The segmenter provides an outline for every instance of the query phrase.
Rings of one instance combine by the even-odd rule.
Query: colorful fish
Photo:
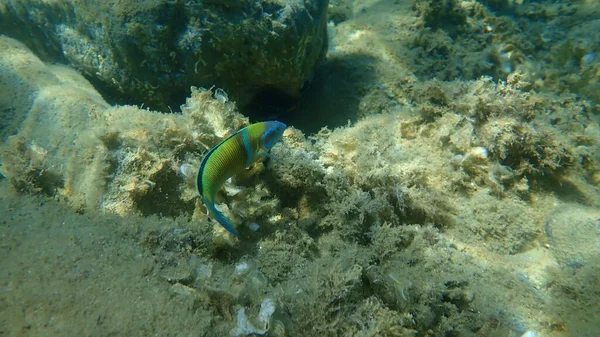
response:
[[[214,204],[216,195],[226,180],[244,170],[261,158],[270,157],[269,151],[281,138],[287,126],[283,123],[276,121],[268,121],[252,124],[243,128],[224,140],[207,152],[199,166],[196,181],[197,189],[210,215],[223,227],[230,233],[239,237],[238,233],[230,220],[217,210]]]

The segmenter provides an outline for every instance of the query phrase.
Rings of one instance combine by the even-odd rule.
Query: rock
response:
[[[554,257],[561,266],[568,268],[574,271],[579,269],[586,265],[593,264],[597,260],[600,255],[600,246],[597,241],[600,236],[600,210],[595,207],[584,206],[571,203],[560,203],[553,211],[548,214],[543,227],[548,246],[547,247],[552,253]],[[577,250],[572,248],[577,246]]]
[[[13,117],[10,121],[0,120],[6,141],[0,142],[0,172],[19,192],[42,194],[62,200],[79,212],[100,210],[120,214],[130,213],[176,215],[193,213],[198,192],[179,174],[180,157],[197,167],[201,154],[225,136],[230,129],[236,130],[248,124],[248,120],[239,114],[231,101],[213,98],[216,93],[195,87],[180,114],[164,114],[131,106],[110,106],[86,79],[70,67],[42,62],[23,44],[9,37],[0,35],[0,94],[0,110]],[[175,241],[188,242],[184,234]]]
[[[184,297],[193,296],[196,294],[196,290],[193,288],[184,285],[179,283],[175,283],[174,286],[173,284],[169,290],[170,294],[182,296]]]
[[[13,122],[6,124],[6,140],[0,147],[1,167],[2,175],[9,179],[18,191],[38,193],[55,196],[58,190],[62,191],[61,197],[73,197],[75,190],[86,191],[79,201],[70,200],[78,204],[74,208],[79,209],[87,202],[96,203],[101,198],[97,193],[97,177],[90,180],[80,173],[84,167],[92,171],[100,172],[106,164],[102,158],[102,151],[97,148],[98,142],[90,142],[90,135],[94,133],[91,129],[85,127],[96,113],[103,111],[110,107],[87,81],[74,70],[62,65],[48,65],[42,62],[21,43],[5,36],[0,36],[0,92],[5,93],[0,100],[0,111],[7,111]],[[69,132],[76,126],[80,126],[87,132]],[[64,144],[78,144],[77,150]]]
[[[0,0],[0,33],[16,38],[33,50],[45,61],[59,61],[77,68],[86,76],[108,97],[116,97],[116,102],[141,104],[164,111],[179,106],[190,93],[190,86],[221,87],[242,107],[246,106],[258,95],[265,92],[297,97],[310,78],[315,67],[326,51],[327,40],[326,17],[328,0],[286,0],[172,1],[130,0],[115,2],[79,1],[60,0],[48,2],[30,0],[18,1]]]

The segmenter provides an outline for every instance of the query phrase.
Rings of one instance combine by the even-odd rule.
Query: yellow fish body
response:
[[[276,121],[269,121],[252,124],[243,128],[220,143],[207,152],[199,166],[196,181],[196,187],[210,215],[223,227],[230,233],[240,237],[230,220],[217,210],[214,204],[216,195],[226,180],[242,171],[261,158],[268,157],[271,149],[281,138],[287,126],[283,123]]]

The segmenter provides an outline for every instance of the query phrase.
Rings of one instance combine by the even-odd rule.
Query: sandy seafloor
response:
[[[245,239],[233,239],[206,217],[189,178],[205,151],[228,132],[248,122],[222,94],[196,89],[179,114],[163,114],[132,106],[110,106],[83,77],[67,67],[42,62],[24,46],[8,37],[0,37],[2,129],[0,196],[0,336],[350,336],[600,336],[600,74],[600,6],[594,1],[545,2],[467,1],[372,1],[331,1],[330,49],[303,101],[286,121],[292,126],[273,150],[275,160],[255,166],[247,176],[226,184],[223,211],[234,220]],[[259,224],[259,231],[248,230],[249,224]]]

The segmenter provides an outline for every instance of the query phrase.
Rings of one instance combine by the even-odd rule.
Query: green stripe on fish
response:
[[[283,123],[276,121],[268,121],[249,125],[224,140],[207,152],[199,166],[196,182],[197,189],[210,215],[223,227],[230,233],[239,237],[237,232],[231,221],[215,208],[215,197],[226,180],[242,171],[261,158],[268,157],[271,149],[281,138],[287,126]]]

